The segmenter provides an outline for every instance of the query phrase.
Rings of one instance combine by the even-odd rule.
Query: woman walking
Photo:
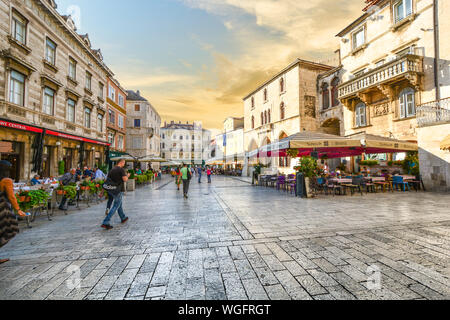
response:
[[[9,178],[12,165],[9,161],[0,161],[0,248],[7,244],[19,231],[18,223],[13,214],[11,208],[11,206],[17,211],[20,216],[26,217],[25,212],[21,211],[14,193],[13,185],[13,181]],[[9,261],[9,259],[0,259],[0,264],[2,264]]]
[[[175,182],[177,186],[177,190],[180,190],[180,186],[182,182],[182,175],[181,171],[179,167],[177,167],[177,169],[175,171]]]

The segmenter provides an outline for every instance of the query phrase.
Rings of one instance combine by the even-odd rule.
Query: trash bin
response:
[[[305,178],[303,174],[303,173],[298,172],[296,178],[296,184],[297,189],[296,196],[298,196],[302,198],[306,198],[307,196],[306,189]]]

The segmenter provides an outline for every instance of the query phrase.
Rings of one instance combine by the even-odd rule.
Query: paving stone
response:
[[[242,282],[246,291],[247,295],[250,300],[268,300],[268,297],[263,287],[259,281],[258,279],[243,279]]]
[[[291,274],[295,277],[295,276],[306,275],[308,274],[306,270],[305,270],[295,261],[284,261],[283,264]]]
[[[148,289],[145,296],[146,298],[150,298],[161,297],[165,295],[167,288],[166,286],[160,286],[158,287],[152,287],[148,288]]]
[[[272,271],[277,271],[284,270],[287,268],[273,255],[263,255],[262,258],[268,266]]]
[[[307,293],[292,275],[286,270],[282,271],[279,271],[275,272],[275,275],[288,294],[290,295],[293,300],[312,300],[311,296]]]
[[[299,276],[295,277],[295,278],[309,294],[313,296],[317,295],[326,294],[329,292],[317,282],[312,276],[308,275],[301,275],[303,276]]]
[[[248,279],[254,279],[257,277],[252,267],[248,261],[249,260],[235,260],[234,263],[241,279],[241,280]]]
[[[323,286],[325,287],[334,286],[338,285],[338,283],[330,276],[325,272],[314,269],[312,269],[308,270],[308,272],[315,280]]]
[[[268,295],[270,300],[291,300],[291,298],[282,285],[278,284],[275,285],[265,286],[265,289]]]
[[[254,269],[257,276],[260,281],[264,286],[268,286],[277,284],[279,283],[273,272],[267,267],[262,267],[264,268],[256,268]]]
[[[205,300],[225,300],[226,298],[225,290],[224,286],[219,269],[205,269]]]
[[[359,197],[334,198],[321,195],[310,201],[279,193],[270,188],[256,188],[239,179],[217,176],[212,185],[191,185],[189,202],[182,200],[171,178],[165,177],[160,181],[127,194],[124,199],[124,208],[131,219],[128,225],[105,232],[98,227],[99,212],[103,214],[105,203],[78,210],[70,210],[68,215],[58,215],[50,222],[39,217],[33,224],[33,229],[24,229],[0,253],[12,260],[0,268],[0,299],[40,300],[95,299],[129,300],[156,299],[174,300],[195,299],[217,300],[236,299],[310,299],[324,300],[339,299],[447,299],[450,295],[450,270],[448,263],[450,256],[450,220],[446,198],[434,193],[404,193],[366,194],[363,203]],[[369,267],[379,268],[381,275],[381,289],[368,291],[367,283],[371,274]],[[80,287],[74,289],[70,284],[78,275],[81,280]],[[111,223],[121,225],[116,214]],[[375,214],[366,208],[377,208]],[[392,212],[392,206],[399,209]]]
[[[222,276],[228,300],[247,300],[248,298],[245,292],[245,290],[242,284],[237,273],[223,273]]]

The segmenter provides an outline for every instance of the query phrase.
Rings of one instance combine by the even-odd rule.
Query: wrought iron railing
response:
[[[370,87],[382,84],[387,81],[399,76],[410,72],[421,73],[423,72],[423,57],[408,54],[400,57],[393,61],[387,63],[371,71],[370,71],[342,84],[339,88],[339,98],[344,98]]]
[[[422,126],[432,125],[450,122],[450,97],[448,98],[442,99],[438,101],[429,102],[418,106],[416,112],[417,121],[420,128]]]

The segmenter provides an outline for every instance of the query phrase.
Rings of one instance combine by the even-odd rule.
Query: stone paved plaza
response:
[[[276,190],[251,186],[245,179],[214,177],[212,186],[192,180],[189,200],[184,200],[170,177],[164,177],[162,181],[126,195],[124,208],[131,221],[122,226],[117,215],[113,219],[114,230],[106,231],[100,228],[105,209],[105,203],[85,209],[69,211],[69,215],[57,214],[51,222],[44,217],[39,218],[32,229],[24,229],[6,246],[0,249],[0,258],[11,258],[10,262],[0,265],[0,299],[188,299],[212,300],[356,299],[448,299],[450,295],[450,224],[449,195],[413,192],[359,195],[342,197],[321,196],[317,199],[300,199]]]

